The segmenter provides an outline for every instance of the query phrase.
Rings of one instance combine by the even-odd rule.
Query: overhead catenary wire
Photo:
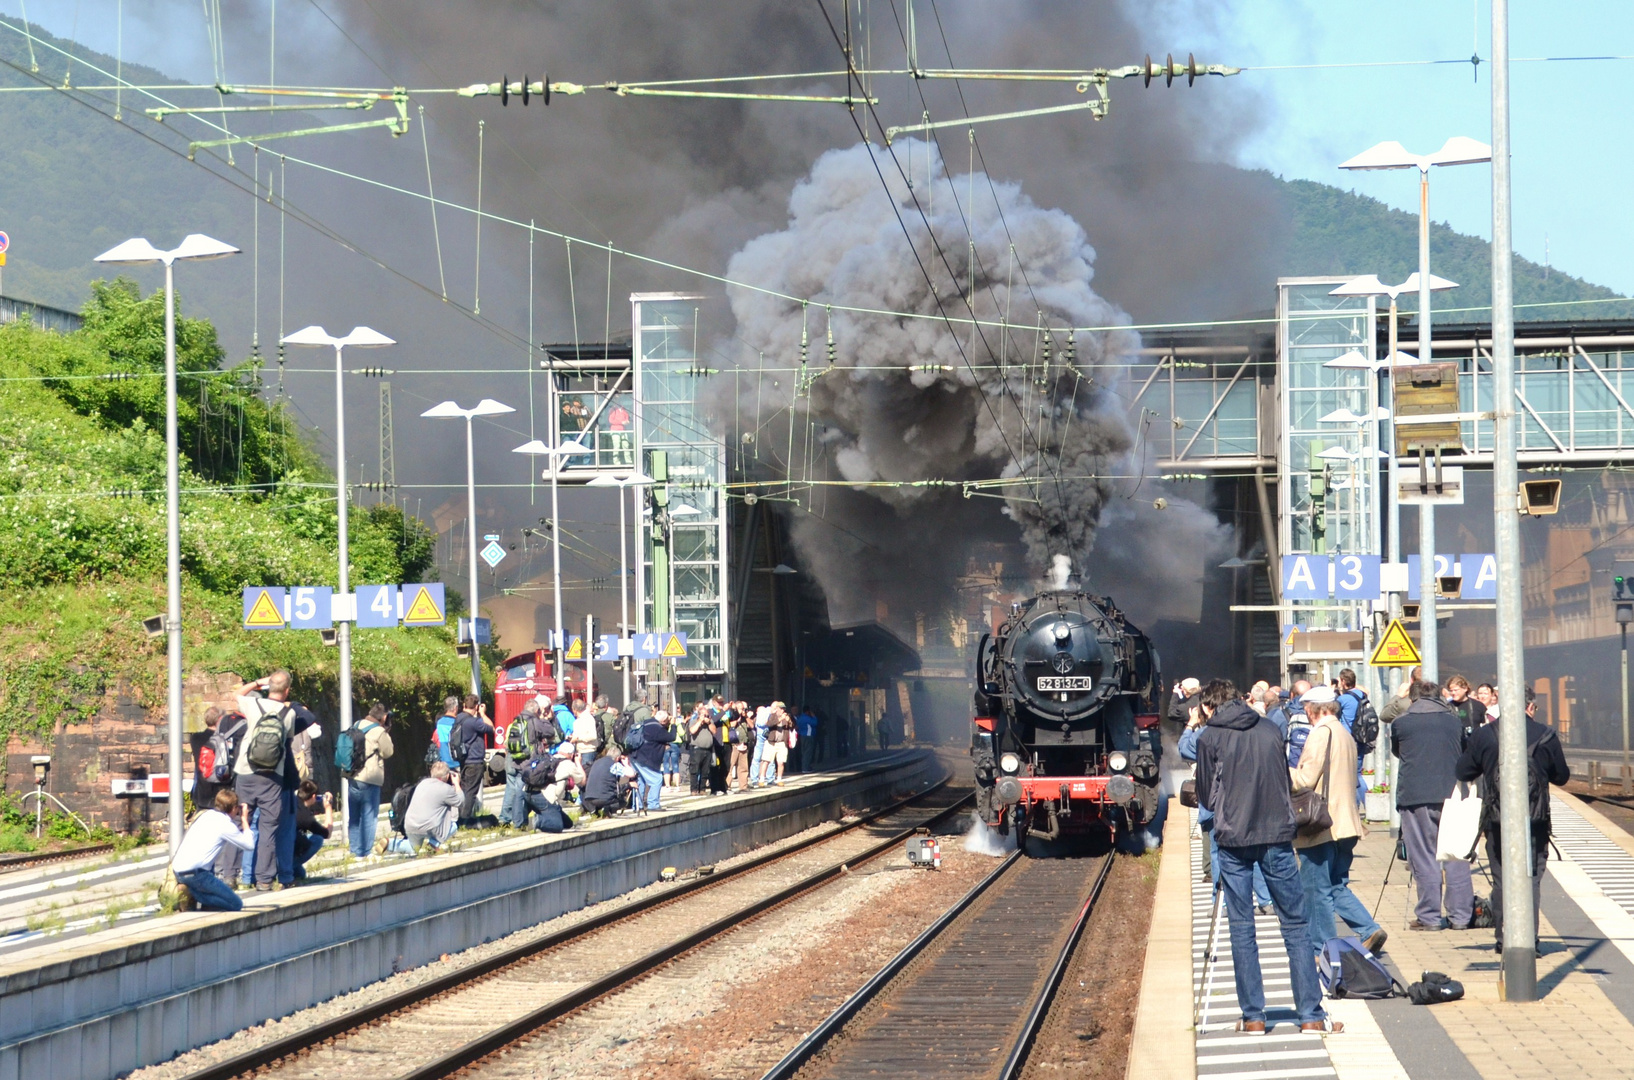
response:
[[[438,202],[434,193],[430,155],[424,113],[424,106],[418,106],[428,188],[428,197],[431,203],[431,216],[442,298],[448,300],[438,222],[437,208]]]

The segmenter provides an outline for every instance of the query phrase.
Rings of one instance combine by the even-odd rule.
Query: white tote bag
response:
[[[1456,784],[1451,796],[1445,800],[1441,811],[1437,842],[1437,859],[1442,862],[1466,860],[1474,848],[1479,834],[1482,801],[1472,784],[1461,782]]]

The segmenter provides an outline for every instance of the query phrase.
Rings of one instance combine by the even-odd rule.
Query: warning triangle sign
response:
[[[1374,650],[1369,661],[1371,665],[1383,667],[1410,667],[1421,663],[1421,656],[1399,618],[1391,622],[1387,630]]]
[[[686,649],[678,634],[671,633],[660,654],[665,658],[684,658],[686,654]]]
[[[580,660],[584,659],[583,642],[582,637],[575,636],[570,639],[570,644],[565,654],[565,659],[570,660]]]
[[[263,629],[280,629],[285,627],[285,620],[267,591],[262,590],[242,622],[245,627]]]
[[[444,615],[429,591],[425,586],[420,586],[414,598],[405,612],[404,622],[417,624],[440,623],[444,622]]]

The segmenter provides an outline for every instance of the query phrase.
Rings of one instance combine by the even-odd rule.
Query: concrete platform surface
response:
[[[930,751],[906,750],[828,772],[791,777],[784,787],[735,796],[682,798],[670,813],[639,818],[621,816],[561,835],[527,834],[465,852],[368,866],[332,883],[248,897],[244,912],[180,914],[0,958],[0,1080],[104,1080],[379,980],[394,973],[653,882],[666,865],[685,869],[730,857],[942,778],[947,770]]]
[[[1416,981],[1424,971],[1441,971],[1465,984],[1465,998],[1429,1008],[1403,1000],[1323,1002],[1332,1017],[1345,1023],[1345,1033],[1326,1037],[1301,1035],[1294,1022],[1286,953],[1274,914],[1255,918],[1272,1030],[1264,1037],[1238,1035],[1230,942],[1223,914],[1217,934],[1216,963],[1203,967],[1214,893],[1203,877],[1204,843],[1196,833],[1179,844],[1167,836],[1128,1077],[1191,1077],[1216,1080],[1335,1077],[1341,1080],[1515,1080],[1550,1077],[1634,1077],[1634,839],[1581,801],[1557,790],[1553,810],[1558,858],[1551,856],[1545,877],[1540,925],[1539,1002],[1513,1003],[1500,1000],[1492,930],[1421,932],[1409,929],[1414,898],[1406,865],[1392,862],[1394,843],[1382,825],[1359,844],[1351,888],[1391,935],[1382,956],[1403,983]],[[1174,1040],[1175,1016],[1185,1016],[1195,1057],[1180,1063],[1170,1046],[1142,1044]],[[1184,909],[1191,933],[1184,948],[1164,929]],[[1490,896],[1490,880],[1477,862],[1476,893]],[[1190,975],[1191,991],[1177,991],[1177,971]],[[1189,873],[1168,872],[1183,852]],[[1175,813],[1170,821],[1187,822],[1188,815]]]

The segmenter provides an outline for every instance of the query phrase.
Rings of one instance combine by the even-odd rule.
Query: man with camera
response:
[[[258,891],[269,891],[288,886],[294,882],[296,823],[295,793],[301,781],[290,745],[295,736],[318,722],[306,707],[290,701],[291,674],[281,669],[266,677],[242,684],[235,693],[247,726],[239,746],[235,768],[235,791],[241,803],[249,808],[256,835],[253,866],[254,887]]]

